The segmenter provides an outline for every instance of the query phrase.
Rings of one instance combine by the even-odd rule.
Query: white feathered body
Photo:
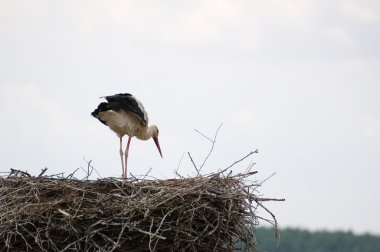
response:
[[[141,140],[145,140],[149,139],[152,135],[150,133],[151,129],[140,120],[134,113],[127,111],[121,110],[117,111],[111,110],[107,110],[109,111],[100,112],[98,116],[99,120],[105,121],[109,128],[113,131],[120,137],[127,135],[132,137],[136,137]],[[148,122],[147,117],[146,118],[146,122]]]

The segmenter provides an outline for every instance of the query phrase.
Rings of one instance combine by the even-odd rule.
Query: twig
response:
[[[88,180],[89,178],[89,176],[91,176],[93,169],[93,167],[91,165],[92,160],[88,161],[83,157],[83,159],[87,164],[87,169],[86,171],[83,167],[79,167],[85,172],[86,176],[85,175],[84,180]]]
[[[75,173],[80,169],[78,168],[76,169],[70,174],[65,178],[70,179],[71,179]]]
[[[256,185],[256,188],[259,187],[268,180],[273,177],[276,173],[275,171],[274,173],[273,173],[262,181]]]
[[[40,177],[49,169],[45,167],[45,168],[41,170],[41,173],[37,176]]]
[[[276,172],[275,172],[269,176],[260,183],[261,184],[262,184],[268,180],[276,174]]]
[[[251,155],[255,153],[258,153],[258,149],[254,150],[256,151],[252,151],[248,154],[239,160],[236,161],[226,168],[221,171],[223,171],[227,170],[232,167],[238,163],[242,161]]]
[[[201,175],[200,174],[201,169],[203,168],[206,162],[210,156],[213,151],[216,141],[216,140],[219,130],[223,124],[222,122],[218,127],[215,134],[213,139],[210,138],[201,132],[195,129],[194,130],[202,136],[208,140],[211,141],[212,144],[210,149],[202,164],[199,169],[199,171],[197,168],[197,176]]]
[[[176,177],[178,176],[180,178],[185,178],[179,174],[178,171],[180,167],[182,161],[185,153],[182,153],[181,157],[176,170],[174,170],[174,173]]]
[[[278,229],[278,223],[276,218],[274,214],[260,202],[257,200],[256,199],[256,203],[263,208],[266,212],[270,214],[274,222],[274,226],[276,231],[275,234],[277,241],[278,243],[280,239],[280,235]]]
[[[152,167],[149,168],[149,169],[145,174],[141,180],[145,180],[145,179],[151,171],[152,169]]]
[[[280,199],[274,198],[257,198],[257,200],[261,202],[266,201],[285,201],[285,199],[284,198]]]
[[[199,174],[199,170],[194,162],[192,157],[191,156],[190,152],[188,152],[188,155],[193,165],[197,172],[197,174]]]
[[[196,129],[193,130],[195,131],[208,140],[213,143],[214,143],[214,140],[213,140],[198,130]]]
[[[93,170],[93,166],[91,164],[92,160],[90,160],[89,162],[88,160],[87,169],[87,174],[88,174],[86,179],[88,180],[88,177],[92,174]]]
[[[11,168],[11,173],[8,175],[12,175],[15,174],[13,175],[18,176],[20,173],[20,176],[25,177],[31,177],[31,175],[26,171],[19,170]]]
[[[251,162],[247,168],[245,172],[245,173],[249,173],[251,169],[256,163],[252,162]]]

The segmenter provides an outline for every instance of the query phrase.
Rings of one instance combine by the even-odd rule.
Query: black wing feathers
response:
[[[128,93],[120,93],[122,94],[118,94],[110,96],[106,96],[105,98],[109,103],[110,110],[111,109],[115,110],[119,110],[121,109],[126,111],[130,111],[137,115],[141,121],[145,124],[147,123],[146,119],[145,118],[144,112],[135,98],[135,97]]]
[[[105,96],[104,98],[109,102],[103,102],[99,104],[97,109],[94,110],[94,111],[90,114],[95,117],[101,121],[103,124],[107,125],[106,122],[99,119],[97,116],[99,112],[104,112],[109,110],[120,111],[120,110],[129,111],[133,113],[140,119],[143,124],[147,124],[147,120],[144,113],[142,104],[140,107],[138,101],[132,95],[128,93],[120,93],[122,94],[118,94],[110,96]]]

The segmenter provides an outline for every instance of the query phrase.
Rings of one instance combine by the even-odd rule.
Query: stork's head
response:
[[[151,125],[153,126],[150,126],[152,133],[152,137],[154,141],[161,156],[162,157],[163,157],[162,154],[158,139],[159,131],[158,127],[155,125]]]

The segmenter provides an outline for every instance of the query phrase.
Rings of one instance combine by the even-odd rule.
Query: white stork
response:
[[[127,163],[128,155],[131,139],[134,136],[141,140],[147,140],[152,137],[162,158],[162,154],[158,139],[159,132],[158,127],[154,125],[148,126],[148,116],[141,102],[132,95],[127,93],[122,94],[118,94],[110,96],[100,97],[108,100],[99,104],[97,108],[90,114],[106,125],[117,134],[120,139],[120,152],[119,150],[122,166],[122,176],[125,180],[127,177]],[[125,152],[125,162],[123,158],[122,141],[123,135],[128,135],[128,140]]]

